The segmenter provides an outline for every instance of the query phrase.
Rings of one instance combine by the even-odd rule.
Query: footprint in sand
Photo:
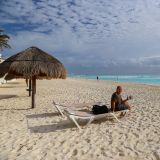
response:
[[[90,143],[90,139],[86,139],[86,142],[89,143]]]
[[[75,149],[73,150],[73,154],[71,155],[76,156],[77,155],[78,151],[79,150]]]

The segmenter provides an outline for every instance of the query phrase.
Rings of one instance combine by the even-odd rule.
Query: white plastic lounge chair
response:
[[[110,112],[102,114],[94,115],[94,114],[90,112],[90,113],[85,112],[76,110],[77,111],[70,109],[66,108],[68,109],[64,109],[63,113],[64,111],[64,113],[68,118],[69,119],[73,122],[74,122],[75,125],[80,129],[81,129],[80,125],[78,124],[77,119],[88,120],[87,125],[89,125],[92,121],[96,119],[100,119],[108,116],[109,115],[113,116],[118,122],[120,122],[116,116],[114,111],[114,113],[110,111]],[[117,111],[116,113],[123,113],[121,112],[125,113],[129,111],[128,109],[126,110]]]
[[[94,105],[97,104],[98,105],[102,102],[96,102],[86,103],[82,103],[74,104],[64,105],[56,103],[53,101],[53,104],[56,108],[59,113],[63,116],[64,116],[64,112],[63,114],[64,109],[79,110],[86,109],[90,110],[88,109],[90,108]]]

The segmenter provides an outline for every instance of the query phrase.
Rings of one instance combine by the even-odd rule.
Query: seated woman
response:
[[[112,94],[111,101],[111,109],[114,113],[114,111],[118,111],[128,109],[130,110],[131,108],[129,104],[128,105],[127,101],[133,98],[130,96],[128,97],[124,100],[123,101],[121,95],[122,91],[122,87],[121,86],[117,86],[116,92]]]

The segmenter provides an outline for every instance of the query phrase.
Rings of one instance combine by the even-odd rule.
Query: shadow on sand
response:
[[[43,125],[31,127],[28,127],[28,129],[29,129],[31,133],[44,133],[55,132],[59,130],[63,130],[71,128],[76,128],[74,124],[73,124],[68,120],[65,120],[61,121],[61,122],[49,125]]]
[[[7,99],[15,97],[19,97],[16,95],[0,95],[0,100],[3,99]]]
[[[27,118],[41,118],[48,117],[59,116],[61,114],[57,113],[44,113],[40,114],[36,114],[30,115],[26,115]]]
[[[27,126],[28,124],[28,128],[30,131],[30,133],[44,133],[55,132],[59,130],[71,129],[78,130],[78,129],[75,125],[74,123],[67,119],[68,120],[63,120],[57,123],[56,123],[49,125],[44,125],[29,127],[28,123]],[[113,119],[109,119],[103,118],[105,119],[97,120],[96,120],[91,123],[96,124],[97,124],[97,125],[101,123],[103,123],[107,121],[111,122],[112,123],[107,123],[107,125],[113,125],[113,121],[114,123]],[[86,125],[87,121],[78,121],[78,123],[79,123],[81,127],[87,127]]]
[[[14,95],[0,95],[0,100],[3,99],[16,98],[24,98],[28,97],[31,98],[27,95],[20,95],[22,96]]]

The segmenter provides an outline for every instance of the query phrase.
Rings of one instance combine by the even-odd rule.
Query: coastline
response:
[[[25,80],[17,79],[16,82],[10,82],[1,86],[0,87],[0,96],[13,96],[6,99],[1,99],[0,110],[0,159],[17,160],[26,160],[33,159],[37,160],[41,159],[52,160],[68,159],[75,160],[87,159],[100,160],[106,159],[121,160],[146,160],[144,159],[150,160],[160,156],[160,150],[159,146],[160,136],[159,137],[160,130],[159,126],[160,116],[159,99],[160,101],[159,91],[160,87],[150,86],[151,85],[124,83],[102,80],[98,82],[95,80],[91,80],[68,78],[65,80],[37,80],[36,109],[30,109],[31,99],[26,91],[26,87]],[[52,103],[54,101],[61,104],[68,104],[98,101],[104,102],[108,104],[110,101],[111,95],[119,83],[124,88],[123,99],[128,95],[133,95],[133,100],[129,103],[134,106],[131,112],[124,117],[120,119],[121,123],[117,123],[114,119],[109,119],[107,118],[101,121],[95,121],[88,126],[84,125],[82,131],[78,131],[74,124],[65,117],[64,118],[59,115]]]
[[[137,85],[145,85],[154,86],[158,86],[159,87],[160,86],[160,82],[157,84],[152,83],[138,82],[134,82],[120,81],[116,80],[102,79],[97,80],[100,81],[105,81],[117,83],[121,83],[124,84],[122,83]],[[96,78],[94,79],[82,77],[83,78],[78,77],[74,76],[76,77],[73,76],[73,77],[68,77],[72,79],[73,78],[73,79],[82,80],[96,80]]]

